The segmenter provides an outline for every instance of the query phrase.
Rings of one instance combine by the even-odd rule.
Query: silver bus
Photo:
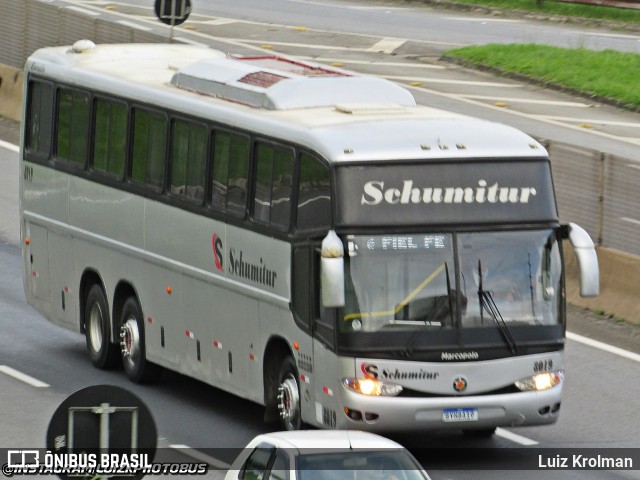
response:
[[[579,261],[582,295],[598,294],[598,264],[591,238],[579,226],[559,222],[547,152],[537,141],[509,127],[418,105],[406,89],[385,80],[277,56],[238,57],[202,47],[179,45],[98,45],[82,40],[72,46],[40,49],[26,61],[21,159],[20,207],[24,286],[28,302],[52,322],[84,334],[90,359],[99,369],[120,365],[133,382],[151,381],[165,367],[265,406],[265,419],[295,430],[305,424],[326,428],[350,428],[386,432],[453,428],[488,435],[499,426],[551,424],[559,417],[564,370],[565,312],[563,239],[570,239]]]

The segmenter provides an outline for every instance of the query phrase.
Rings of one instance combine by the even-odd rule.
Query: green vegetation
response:
[[[634,9],[616,8],[590,5],[567,3],[551,0],[545,0],[541,5],[535,0],[455,0],[456,2],[495,8],[503,10],[520,10],[536,14],[549,15],[558,15],[572,17],[579,17],[596,20],[605,20],[619,22],[629,22],[640,23],[640,10]]]
[[[467,61],[474,65],[481,65],[499,69],[504,72],[523,74],[532,78],[573,88],[584,93],[606,97],[623,103],[632,108],[640,108],[640,90],[637,85],[640,74],[640,54],[608,50],[604,51],[592,51],[585,49],[566,49],[532,44],[514,45],[491,44],[486,46],[468,47],[447,51],[445,55]]]

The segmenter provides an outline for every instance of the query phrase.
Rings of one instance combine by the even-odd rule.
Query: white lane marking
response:
[[[224,18],[216,18],[216,19],[204,21],[200,21],[190,20],[190,23],[202,24],[206,25],[219,26],[231,24],[236,23],[238,23],[238,21],[234,19]]]
[[[74,11],[88,15],[93,16],[97,16],[101,15],[101,12],[97,12],[87,9],[81,7],[73,6],[68,6],[64,8]]]
[[[577,102],[560,101],[517,98],[498,98],[494,96],[482,95],[462,94],[466,98],[479,100],[504,101],[514,103],[522,103],[546,105],[561,106],[585,108],[591,107],[592,104]]]
[[[458,80],[435,78],[422,78],[406,76],[396,76],[384,75],[384,77],[390,80],[411,82],[451,84],[479,86],[490,87],[513,88],[521,88],[524,86],[520,84],[511,84],[495,82],[476,81]]]
[[[182,42],[187,44],[204,47],[209,47],[209,45],[186,38],[178,36],[174,37],[174,40]]]
[[[503,429],[501,428],[497,428],[495,434],[501,437],[519,444],[524,446],[528,446],[537,445],[539,442]]]
[[[19,153],[19,148],[18,146],[2,140],[0,140],[0,147],[10,150],[16,153]]]
[[[12,377],[18,380],[28,384],[34,387],[40,388],[44,388],[49,387],[49,385],[37,379],[12,368],[4,365],[0,365],[0,372]]]
[[[627,164],[626,167],[637,169],[640,169],[640,164]]]
[[[604,37],[617,38],[636,39],[640,42],[640,37],[636,35],[620,34],[613,33],[609,33],[581,32],[581,35],[599,36]]]
[[[234,42],[248,44],[269,45],[282,47],[305,48],[315,50],[333,50],[357,52],[367,52],[370,50],[366,48],[348,47],[325,45],[299,43],[283,42],[277,42],[266,40],[232,39],[226,39]]]
[[[214,468],[228,470],[231,465],[221,460],[201,452],[186,445],[178,444],[173,444],[168,447],[177,450],[184,454],[194,458],[195,459],[206,463],[214,467]]]
[[[446,19],[456,21],[464,21],[484,23],[494,22],[511,23],[521,23],[523,20],[514,19],[492,18],[488,18],[480,17],[476,18],[466,17],[445,17]]]
[[[595,340],[567,331],[565,336],[570,340],[578,342],[588,346],[602,350],[622,357],[633,361],[640,362],[640,354],[632,352]]]
[[[635,219],[627,217],[620,217],[619,219],[626,222],[638,225],[640,225],[640,220]]]
[[[406,43],[407,39],[388,38],[384,38],[377,42],[368,49],[368,51],[373,52],[390,54],[400,47]]]
[[[125,20],[120,20],[116,22],[116,23],[132,28],[144,31],[151,31],[152,29],[148,27],[132,22]]]
[[[204,34],[206,37],[226,42],[227,43],[261,44],[265,44],[289,47],[305,48],[309,49],[346,51],[357,52],[371,52],[370,48],[348,47],[343,47],[335,45],[323,45],[303,43],[298,43],[280,42],[265,40],[214,37]],[[420,42],[422,43],[437,44],[451,46],[459,46],[459,44],[447,43],[432,42]],[[354,36],[364,37],[364,35],[357,35],[351,35]],[[199,32],[190,32],[190,34],[196,34]]]
[[[547,115],[542,116],[546,118],[559,121],[577,122],[591,124],[609,125],[614,126],[634,128],[640,128],[640,122],[630,122],[614,121],[603,119],[583,119],[571,117],[559,116]],[[537,117],[541,115],[532,115],[532,117]]]
[[[346,65],[350,64],[359,65],[367,65],[375,67],[392,67],[415,68],[433,69],[438,70],[443,70],[447,68],[441,65],[437,65],[421,63],[392,62],[388,62],[372,60],[359,60],[340,58],[332,58],[315,56],[305,56],[297,55],[296,57],[303,60],[308,60],[323,63],[335,63],[339,62]]]
[[[326,6],[324,7],[339,8],[353,10],[373,10],[371,11],[380,10],[385,12],[400,11],[408,10],[407,8],[399,7],[377,6],[364,6],[342,5],[338,5],[333,3],[329,3],[317,1],[303,0],[287,0],[293,3],[301,3],[311,5]]]

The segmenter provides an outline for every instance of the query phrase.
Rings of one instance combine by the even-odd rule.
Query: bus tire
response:
[[[146,358],[144,326],[141,308],[136,298],[130,296],[125,302],[122,309],[120,328],[120,352],[125,373],[132,382],[139,383],[147,383],[156,380],[161,372],[160,366],[149,362]]]
[[[90,358],[94,366],[104,369],[113,367],[117,365],[119,358],[117,346],[110,342],[110,320],[109,311],[105,295],[100,285],[94,284],[90,289],[85,300],[84,316],[85,334],[87,347]]]
[[[301,411],[301,400],[300,389],[297,370],[292,356],[287,356],[283,361],[280,369],[277,394],[277,406],[281,425],[284,430],[292,431],[293,430],[300,430],[302,426]]]

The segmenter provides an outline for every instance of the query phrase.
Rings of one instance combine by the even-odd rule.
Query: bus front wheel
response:
[[[125,373],[130,380],[136,383],[146,383],[155,380],[159,375],[161,371],[159,366],[153,364],[146,359],[144,336],[144,328],[142,312],[138,302],[135,298],[131,297],[126,300],[123,306],[121,318],[120,338],[120,342],[122,361]]]
[[[118,353],[117,348],[114,344],[110,343],[110,331],[109,312],[105,295],[102,289],[99,285],[95,284],[90,289],[85,299],[84,319],[86,343],[89,355],[92,362],[95,366],[102,369],[112,367],[116,365],[118,361]]]
[[[300,429],[302,425],[301,414],[301,406],[300,391],[296,366],[292,358],[288,355],[283,362],[280,370],[277,397],[277,406],[281,424],[284,429],[291,431]]]

